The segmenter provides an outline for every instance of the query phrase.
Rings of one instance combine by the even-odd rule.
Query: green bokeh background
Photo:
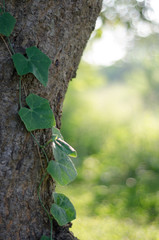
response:
[[[121,239],[126,240],[159,240],[159,130],[159,60],[158,35],[153,35],[145,39],[138,39],[132,51],[122,60],[109,67],[102,67],[92,66],[87,63],[81,62],[76,78],[70,84],[64,104],[64,109],[62,121],[62,133],[66,141],[74,147],[78,153],[78,158],[74,160],[78,170],[78,178],[71,184],[65,188],[58,186],[58,189],[69,196],[75,206],[77,213],[77,219],[73,224],[73,232],[82,240],[117,240]]]

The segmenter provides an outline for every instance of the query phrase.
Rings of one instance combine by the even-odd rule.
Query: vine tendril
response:
[[[38,187],[38,191],[37,194],[38,192],[38,197],[41,205],[46,213],[49,219],[51,227],[51,231],[50,235],[51,239],[52,240],[53,224],[52,219],[49,213],[45,207],[41,199],[40,192],[41,186],[44,180],[47,175],[47,172],[45,172],[44,176],[42,178]],[[31,133],[30,131],[31,135],[37,144],[42,150],[42,151],[44,154],[47,161],[48,162],[49,162],[48,157],[44,149],[42,147],[44,146],[41,146],[37,139],[32,132]]]

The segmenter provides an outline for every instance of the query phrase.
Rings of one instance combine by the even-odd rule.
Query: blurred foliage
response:
[[[92,216],[89,214],[89,210],[92,203],[93,195],[95,188],[89,185],[87,187],[83,184],[79,186],[70,184],[72,185],[61,189],[61,187],[57,190],[64,192],[70,196],[71,196],[71,200],[74,204],[77,211],[77,219],[73,223],[72,231],[79,239],[84,240],[86,239],[91,240],[97,240],[95,239],[102,240],[142,240],[140,239],[149,240],[159,240],[159,232],[158,225],[153,223],[149,223],[148,225],[135,223],[131,218],[119,219],[114,218],[114,216],[110,216],[105,210],[106,206],[100,208],[100,214]],[[105,212],[105,217],[104,213]]]
[[[128,28],[134,28],[136,24],[137,23],[142,20],[143,21],[148,21],[150,20],[148,14],[149,11],[153,11],[152,10],[150,6],[150,1],[142,0],[128,0],[130,1],[122,0],[104,0],[103,3],[103,8],[101,14],[101,18],[104,24],[108,22],[119,23],[125,24]]]
[[[101,127],[96,124],[98,120],[98,116],[95,111],[96,109],[89,108],[90,102],[90,98],[96,105],[96,100],[94,97],[92,100],[92,95],[94,91],[97,92],[101,90],[105,84],[104,78],[99,76],[98,72],[96,67],[93,67],[85,63],[81,63],[79,72],[76,79],[71,82],[68,91],[66,95],[67,101],[65,102],[63,119],[66,119],[62,123],[62,131],[64,131],[66,141],[68,138],[71,144],[72,141],[74,149],[78,148],[77,149],[80,154],[80,160],[93,153],[98,153],[100,146],[100,141],[101,137],[99,134],[99,128],[102,132],[102,125]],[[75,161],[79,161],[78,157]],[[87,128],[87,134],[85,133]],[[67,94],[69,96],[67,99]],[[90,139],[90,135],[92,136]],[[82,113],[85,112],[85,114]],[[71,131],[68,130],[71,129]],[[98,140],[98,145],[97,143]]]
[[[130,1],[122,0],[103,0],[103,7],[100,15],[98,19],[98,25],[95,32],[92,34],[94,34],[94,38],[100,38],[102,35],[103,27],[107,26],[108,24],[119,25],[119,24],[124,26],[129,30],[134,31],[135,34],[137,34],[137,28],[139,23],[145,24],[145,23],[149,25],[150,27],[154,27],[153,25],[157,23],[152,21],[151,17],[153,10],[150,4],[150,0],[128,0]]]
[[[76,189],[76,198],[79,198],[78,191],[81,198],[85,203],[84,192],[88,192],[87,198],[91,200],[87,206],[87,216],[99,216],[102,218],[109,217],[134,219],[137,222],[143,223],[158,222],[159,218],[159,150],[158,146],[159,140],[159,97],[158,93],[159,87],[159,50],[158,46],[151,44],[150,51],[148,51],[148,42],[156,44],[158,35],[154,35],[149,39],[137,39],[134,50],[125,59],[110,67],[105,68],[90,66],[85,63],[81,63],[77,76],[71,83],[65,100],[62,127],[63,134],[72,146],[76,148],[79,155],[76,164],[78,167],[79,177],[71,189]],[[144,55],[140,54],[140,50],[144,52]],[[145,44],[145,49],[140,47]],[[136,62],[133,58],[137,55]],[[84,184],[86,189],[81,189]],[[158,239],[149,237],[148,239]]]
[[[138,91],[142,100],[146,107],[154,110],[158,108],[159,98],[159,67],[158,69],[159,63],[159,47],[158,43],[159,39],[159,34],[153,34],[146,38],[137,38],[134,43],[134,47],[129,52],[125,59],[118,62],[114,65],[106,68],[105,67],[101,67],[100,71],[105,78],[109,84],[115,83],[119,83],[119,82],[124,84],[128,83],[132,88]]]

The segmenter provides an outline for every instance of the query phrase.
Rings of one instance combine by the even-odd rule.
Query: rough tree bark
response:
[[[102,0],[15,0],[6,0],[6,11],[8,11],[16,18],[17,22],[11,37],[11,41],[14,45],[15,52],[25,53],[26,48],[32,46],[36,46],[51,58],[52,64],[49,73],[49,82],[47,87],[45,88],[34,78],[32,74],[28,74],[22,81],[22,97],[23,105],[25,105],[25,97],[30,93],[35,93],[48,99],[55,115],[57,126],[59,129],[62,111],[62,105],[69,82],[75,75],[83,51],[91,33],[94,28],[96,19],[100,11]],[[14,69],[12,61],[3,41],[0,37],[0,79],[1,83],[0,94],[1,105],[0,112],[0,134],[1,160],[0,165],[1,169],[0,174],[1,179],[0,194],[0,213],[1,230],[0,237],[1,240],[11,240],[39,239],[44,234],[49,236],[50,230],[50,225],[37,197],[37,187],[42,176],[45,163],[45,159],[33,140],[31,136],[26,130],[17,113],[19,109],[18,96],[18,77]],[[60,227],[54,222],[54,239],[76,239],[69,231],[69,226]],[[43,185],[42,196],[43,200],[48,206],[51,194],[55,187],[55,183],[50,184],[50,180],[46,179]],[[36,135],[41,144],[47,139],[50,131],[36,131]],[[49,157],[52,157],[50,152]]]

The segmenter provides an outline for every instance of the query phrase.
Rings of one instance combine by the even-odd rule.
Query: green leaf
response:
[[[10,13],[6,12],[1,15],[0,16],[0,34],[1,34],[5,36],[9,37],[13,30],[16,22],[16,20]]]
[[[53,133],[52,137],[52,141],[56,143],[57,147],[59,148],[68,155],[72,157],[77,157],[77,155],[76,150],[72,147],[66,142],[65,142],[63,137],[60,131],[60,130],[55,127],[52,127],[52,133]]]
[[[18,75],[22,76],[28,73],[33,73],[36,78],[45,86],[47,85],[48,79],[48,71],[49,67],[51,64],[51,60],[43,53],[37,48],[34,45],[33,47],[27,48],[26,51],[28,58],[25,58],[22,54],[18,53],[13,55],[12,57],[15,67],[17,71]]]
[[[50,238],[46,236],[43,236],[39,239],[42,240],[50,240]]]
[[[63,139],[63,137],[59,129],[55,127],[52,127],[53,141],[56,139],[57,138],[59,138]],[[55,139],[55,135],[56,137]]]
[[[56,161],[50,161],[47,169],[48,173],[60,184],[63,185],[65,185],[71,182],[76,178],[77,174],[76,168],[75,167],[72,161],[67,155],[65,152],[64,152],[59,148],[57,146],[54,141],[53,143],[53,153]]]
[[[31,73],[33,72],[33,68],[30,60],[29,60],[22,55],[23,54],[18,53],[16,55],[15,53],[12,57],[14,64],[18,74],[19,75],[21,76],[27,74],[27,73]]]
[[[26,99],[26,102],[30,109],[24,107],[20,109],[19,114],[21,119],[24,123],[28,131],[32,131],[37,129],[41,129],[52,128],[52,127],[54,123],[54,116],[49,104],[48,100],[34,94],[30,94]]]
[[[54,161],[52,159],[49,163],[48,168],[47,166],[47,171],[52,177],[54,179],[61,185],[63,185],[63,186],[71,182],[76,178],[77,174],[77,172],[72,161],[71,160],[66,154],[64,157],[64,158],[59,161]]]
[[[76,217],[76,212],[74,207],[70,200],[63,194],[55,193],[53,193],[54,201],[54,202],[51,207],[51,213],[60,226],[66,225],[69,222],[75,219]]]
[[[77,157],[77,155],[76,150],[72,147],[66,142],[60,138],[57,138],[55,141],[55,143],[57,146],[59,148],[68,155],[72,157]]]

